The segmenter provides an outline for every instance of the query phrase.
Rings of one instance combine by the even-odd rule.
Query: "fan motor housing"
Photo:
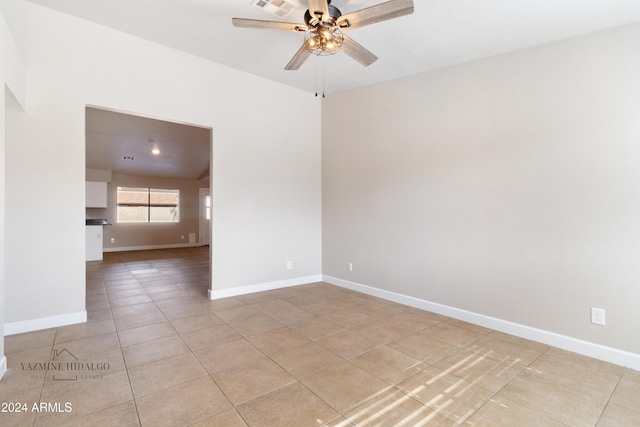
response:
[[[325,17],[321,20],[316,17],[316,16],[311,14],[308,9],[305,13],[304,20],[308,27],[312,28],[316,28],[322,23],[330,25],[336,25],[337,19],[342,15],[340,10],[336,7],[328,4],[329,15],[329,19],[325,18]]]

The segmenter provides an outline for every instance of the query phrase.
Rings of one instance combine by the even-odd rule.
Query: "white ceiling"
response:
[[[86,112],[86,168],[109,170],[116,172],[138,175],[192,179],[205,179],[209,177],[211,136],[211,129],[126,114],[107,110],[87,107]],[[157,156],[151,152],[153,148],[158,148],[160,152]]]
[[[367,68],[341,53],[331,57],[312,57],[297,71],[285,71],[284,67],[302,44],[303,34],[269,30],[238,28],[232,27],[231,18],[236,17],[304,23],[305,0],[291,0],[297,7],[285,19],[279,19],[252,5],[252,0],[119,0],[99,1],[77,0],[29,0],[36,3],[211,60],[219,63],[314,93],[324,87],[327,94],[412,74],[435,69],[626,24],[640,21],[640,0],[415,0],[414,14],[350,31],[349,35],[381,59]],[[379,0],[335,0],[331,3],[344,14],[383,2]]]
[[[29,0],[29,1],[275,81],[313,93],[325,91],[327,95],[340,91],[524,48],[640,21],[640,0],[415,0],[414,14],[349,31],[349,35],[380,58],[367,68],[343,54],[329,57],[312,57],[297,71],[285,71],[284,67],[301,45],[304,34],[232,27],[231,18],[236,17],[303,23],[306,0],[287,0],[297,5],[286,18],[277,18],[252,5],[253,0],[120,0],[98,1],[76,0]],[[210,132],[206,129],[94,109],[87,109],[87,167],[146,175],[198,179],[208,176]],[[380,0],[335,0],[331,3],[344,14],[384,2]],[[161,156],[153,156],[149,151],[157,144],[161,150]],[[134,156],[136,161],[123,161],[122,156]]]

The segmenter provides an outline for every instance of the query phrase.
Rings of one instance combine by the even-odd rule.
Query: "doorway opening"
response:
[[[208,253],[208,290],[211,290],[211,197],[212,131],[211,127],[186,123],[89,105],[85,109],[85,150],[86,182],[101,182],[106,191],[104,203],[95,205],[86,204],[86,220],[105,220],[102,233],[102,254],[105,259],[117,257],[125,259],[136,254],[144,257],[144,251],[164,250],[173,251],[205,246]],[[135,222],[131,217],[117,214],[126,211],[162,212],[172,209],[180,213],[172,216],[173,221],[164,221],[162,215],[135,216]],[[205,218],[201,218],[201,195],[206,190]],[[117,197],[123,189],[135,189],[130,197]],[[155,197],[137,200],[136,194],[150,194]],[[171,206],[162,198],[164,194],[172,194]]]

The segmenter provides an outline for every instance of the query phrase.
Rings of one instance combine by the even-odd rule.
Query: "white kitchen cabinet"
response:
[[[88,208],[107,208],[107,183],[105,182],[86,181],[86,202],[85,206]]]
[[[94,261],[103,259],[103,226],[99,225],[86,225],[86,261]]]

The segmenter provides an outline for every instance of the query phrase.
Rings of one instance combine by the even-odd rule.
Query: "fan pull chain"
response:
[[[325,72],[324,67],[323,65],[322,72],[322,97],[325,98]]]
[[[325,74],[324,65],[322,68],[322,98],[325,98]],[[316,86],[315,97],[318,97],[318,70],[317,67],[315,71],[316,79]]]

